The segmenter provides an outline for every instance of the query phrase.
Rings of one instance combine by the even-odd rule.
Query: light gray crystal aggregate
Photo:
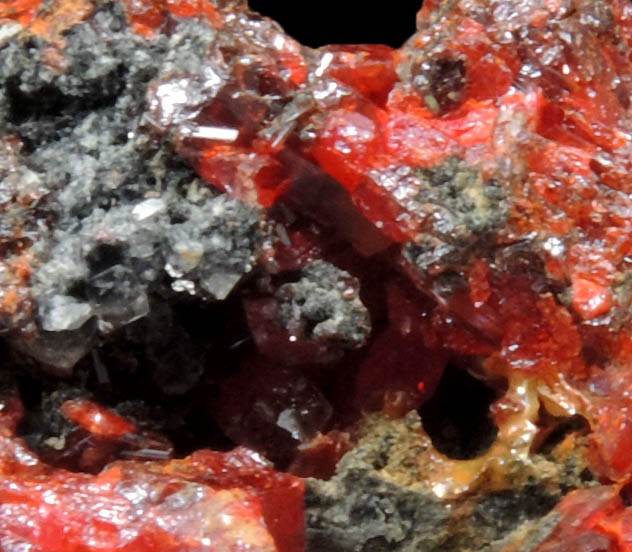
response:
[[[363,345],[369,336],[371,328],[369,314],[359,297],[359,285],[358,280],[345,271],[338,268],[327,262],[318,260],[308,264],[302,272],[302,277],[298,282],[285,284],[279,288],[277,295],[280,305],[280,313],[283,324],[292,334],[299,334],[318,341],[334,341],[351,348]]]
[[[220,61],[213,59],[211,50],[218,36],[213,27],[196,18],[173,19],[171,32],[148,41],[129,30],[121,4],[102,2],[93,16],[67,30],[63,71],[45,62],[48,45],[43,39],[14,34],[0,37],[0,237],[15,241],[16,227],[29,240],[32,270],[29,292],[34,306],[31,316],[2,316],[0,332],[26,328],[29,338],[13,337],[12,342],[42,362],[67,371],[96,341],[149,314],[156,303],[182,295],[208,301],[225,299],[255,265],[263,237],[258,209],[218,195],[174,154],[168,141],[152,137],[148,132],[147,88],[177,79],[177,75],[197,74],[203,81],[197,93],[200,102],[206,101],[224,83]],[[173,117],[178,117],[178,93],[165,91],[163,109],[171,104]],[[12,282],[0,259],[0,293]],[[13,144],[13,135],[22,141]]]

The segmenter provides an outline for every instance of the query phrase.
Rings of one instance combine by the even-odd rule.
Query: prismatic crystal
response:
[[[7,552],[177,551],[346,552],[357,551],[632,552],[632,272],[632,4],[627,0],[426,0],[417,14],[417,32],[399,49],[381,45],[304,46],[239,0],[6,0],[0,4],[0,548]]]

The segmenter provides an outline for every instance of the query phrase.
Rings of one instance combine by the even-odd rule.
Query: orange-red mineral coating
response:
[[[35,17],[42,1],[43,0],[10,0],[1,4],[0,5],[0,19],[8,19],[13,20],[23,25],[28,25]]]
[[[137,429],[134,424],[113,412],[91,401],[81,399],[67,400],[62,404],[60,410],[66,417],[87,431],[97,436],[115,438],[133,432]]]
[[[210,0],[125,0],[124,3],[126,7],[127,17],[133,27],[134,31],[148,38],[152,37],[158,30],[163,23],[167,14],[172,14],[179,17],[202,17],[207,19],[212,26],[221,27],[222,23],[222,18],[214,3]]]
[[[62,51],[65,43],[63,33],[71,27],[87,18],[95,10],[95,2],[91,0],[54,0],[50,2],[42,9],[43,0],[10,0],[0,3],[0,25],[10,21],[17,23],[28,29],[30,33],[45,39],[53,47],[46,54],[46,59],[41,60],[55,70],[63,66],[63,55],[56,48]]]
[[[39,461],[13,433],[23,410],[16,395],[4,394],[0,402],[0,549],[7,552],[27,549],[42,552],[139,552],[143,551],[180,552],[299,552],[303,551],[303,502],[304,484],[297,478],[275,472],[255,454],[243,448],[227,453],[201,450],[184,459],[167,462],[115,462],[96,476],[52,468]]]

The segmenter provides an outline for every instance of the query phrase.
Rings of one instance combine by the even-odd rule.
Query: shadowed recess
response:
[[[454,362],[448,364],[434,396],[419,409],[423,425],[437,450],[450,458],[462,460],[474,458],[486,452],[492,445],[499,429],[489,415],[490,404],[496,399],[496,391],[471,375],[464,367]]]

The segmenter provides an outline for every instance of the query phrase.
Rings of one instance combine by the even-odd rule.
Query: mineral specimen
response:
[[[632,5],[626,0],[426,0],[417,16],[417,32],[399,49],[381,45],[302,46],[271,20],[254,12],[241,0],[10,0],[0,5],[0,324],[3,396],[0,411],[0,549],[37,551],[246,550],[292,552],[309,551],[631,551],[632,411],[632,269],[630,157],[632,153]]]
[[[186,458],[165,463],[113,462],[96,476],[53,469],[41,463],[14,434],[21,407],[18,397],[6,392],[2,400],[2,456],[0,460],[0,544],[3,550],[79,551],[84,550],[216,550],[272,552],[276,550],[289,552],[302,550],[302,482],[295,477],[276,473],[257,455],[243,448],[226,453],[201,450]],[[101,417],[108,417],[107,422],[99,421],[101,428],[90,427],[93,434],[106,429],[108,434],[133,431],[133,425],[116,415],[101,413]],[[70,417],[90,418],[97,424],[93,409],[81,404],[65,402],[61,410]]]

